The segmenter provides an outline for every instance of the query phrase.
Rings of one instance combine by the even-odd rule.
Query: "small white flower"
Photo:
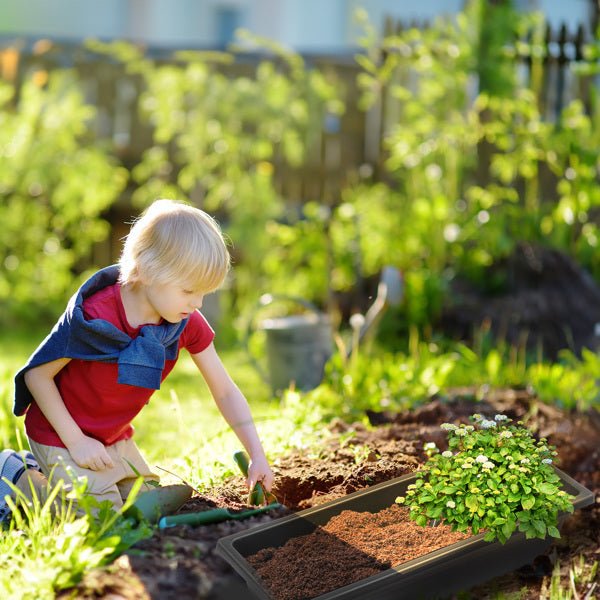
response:
[[[453,455],[454,454],[450,451],[448,450],[442,453],[442,457],[449,458],[451,458]]]
[[[496,422],[507,421],[508,419],[509,418],[505,415],[501,414],[496,414],[494,418]]]
[[[489,429],[497,426],[496,422],[495,421],[487,420],[482,420],[480,424],[480,426],[484,429]]]
[[[365,316],[359,313],[355,313],[350,317],[349,322],[351,326],[354,330],[360,330],[363,326],[365,323]]]
[[[456,436],[466,436],[468,433],[465,429],[461,428],[457,428],[454,432]]]
[[[495,467],[494,463],[490,461],[487,461],[481,466],[485,469],[491,469]]]
[[[444,423],[442,424],[441,424],[440,428],[445,431],[453,431],[457,429],[457,426],[453,424],[449,423]]]
[[[455,502],[451,500],[449,500],[446,504],[447,507],[450,508],[455,508],[456,506]]]
[[[548,458],[546,458],[541,461],[541,462],[545,464],[552,464],[552,459]]]
[[[499,437],[502,438],[508,439],[513,437],[513,434],[509,431],[505,430],[501,432],[500,431]]]
[[[475,428],[471,425],[467,425],[463,428],[467,431],[470,432],[474,431]]]
[[[435,442],[429,442],[424,444],[424,448],[425,450],[429,449],[433,449],[437,448]]]
[[[481,454],[477,456],[475,460],[479,463],[484,463],[488,461],[488,459],[485,455]]]
[[[524,458],[520,460],[521,464],[530,464],[530,460],[528,458]]]

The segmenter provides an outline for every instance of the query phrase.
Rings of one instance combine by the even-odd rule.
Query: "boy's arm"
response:
[[[253,420],[247,400],[228,374],[215,349],[212,342],[209,347],[197,354],[192,354],[192,358],[205,379],[218,408],[226,421],[230,425],[249,454],[251,459],[248,477],[248,485],[251,490],[257,481],[261,481],[266,489],[270,491],[273,481],[273,474],[269,466]]]
[[[41,411],[67,448],[73,459],[80,467],[96,470],[102,470],[113,465],[112,460],[101,442],[84,434],[69,412],[64,403],[54,380],[55,375],[71,360],[67,358],[61,358],[32,368],[25,373],[25,382]]]

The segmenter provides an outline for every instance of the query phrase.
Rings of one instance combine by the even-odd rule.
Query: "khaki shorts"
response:
[[[123,440],[105,448],[113,461],[114,467],[96,471],[81,467],[76,464],[66,448],[42,445],[29,438],[30,448],[46,477],[51,478],[50,485],[60,479],[64,480],[66,489],[70,488],[72,479],[65,467],[70,467],[77,477],[87,477],[87,492],[99,501],[109,500],[117,511],[122,506],[137,478],[141,475],[146,482],[159,482],[159,476],[152,472],[132,439]],[[147,491],[153,488],[151,484],[145,483],[139,491]]]

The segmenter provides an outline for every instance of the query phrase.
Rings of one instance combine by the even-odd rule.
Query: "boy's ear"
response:
[[[130,275],[128,279],[128,283],[133,286],[142,285],[148,285],[149,281],[150,281],[148,277],[143,274],[140,270],[138,266],[132,268]]]

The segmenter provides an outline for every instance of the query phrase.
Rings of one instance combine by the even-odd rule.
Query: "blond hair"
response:
[[[123,284],[143,281],[148,284],[157,283],[181,283],[198,292],[209,293],[219,288],[222,284],[230,267],[230,257],[220,228],[215,219],[203,211],[182,202],[161,199],[152,203],[134,223],[126,238],[119,261],[120,273],[119,282]]]

